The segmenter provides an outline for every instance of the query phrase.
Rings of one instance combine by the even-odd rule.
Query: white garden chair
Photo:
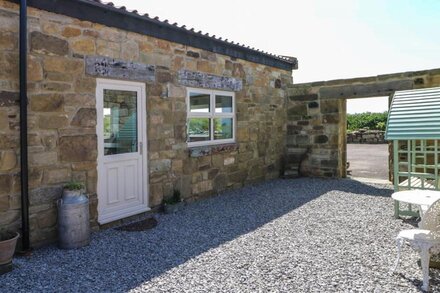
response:
[[[440,253],[440,200],[437,200],[426,210],[419,224],[419,228],[404,230],[399,233],[396,239],[398,252],[397,258],[394,266],[392,272],[396,270],[400,259],[401,249],[402,245],[407,242],[416,250],[420,253],[423,276],[423,282],[422,289],[427,292],[429,288],[429,263],[431,254]]]

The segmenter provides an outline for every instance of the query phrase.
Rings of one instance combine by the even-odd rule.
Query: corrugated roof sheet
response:
[[[208,33],[204,33],[191,28],[164,20],[146,14],[140,15],[137,10],[128,11],[125,6],[116,6],[111,2],[106,2],[99,0],[28,0],[28,5],[32,7],[81,19],[142,34],[151,36],[205,50],[229,56],[246,60],[251,62],[263,64],[287,70],[298,69],[298,60],[294,57],[273,54],[242,44],[224,39]],[[9,0],[18,3],[20,0]]]
[[[412,90],[395,92],[389,112],[386,132],[385,137],[388,140],[411,139],[440,139],[440,87],[434,88]]]

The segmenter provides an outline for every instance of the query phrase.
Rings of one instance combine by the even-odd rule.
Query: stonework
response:
[[[294,177],[299,175],[306,176],[333,177],[346,177],[346,171],[346,99],[393,95],[394,91],[434,87],[440,86],[440,69],[400,73],[361,78],[317,82],[289,85],[287,91],[287,130],[285,170],[286,177]],[[370,139],[376,142],[376,134]]]
[[[368,130],[360,129],[360,130],[347,133],[347,143],[364,144],[382,144],[387,143],[387,142],[384,137],[385,137],[385,131],[373,130]]]
[[[96,78],[104,78],[140,81],[146,84],[147,149],[148,171],[143,179],[149,185],[149,205],[154,211],[160,207],[164,198],[171,197],[174,190],[178,189],[184,199],[190,201],[226,190],[278,177],[283,174],[315,176],[340,177],[345,176],[345,116],[346,98],[387,95],[396,90],[440,85],[440,70],[425,71],[358,79],[292,85],[291,72],[147,36],[65,16],[29,8],[28,91],[29,171],[31,244],[37,246],[56,240],[56,201],[61,195],[63,184],[71,180],[84,181],[90,200],[90,221],[93,229],[99,229],[98,222],[97,167],[98,143],[97,139]],[[18,37],[19,24],[18,5],[8,1],[0,0],[0,137],[0,226],[16,230],[20,228],[19,102]],[[236,143],[209,147],[188,148],[186,140],[186,86],[234,91],[236,102]]]
[[[242,80],[237,78],[228,77],[222,76],[218,76],[201,72],[197,72],[186,70],[180,70],[178,75],[178,79],[180,84],[185,86],[202,88],[217,89],[232,91],[242,91]],[[206,60],[203,64],[210,64]]]
[[[86,74],[99,77],[108,78],[122,79],[134,81],[155,81],[155,67],[151,65],[146,65],[129,61],[119,60],[111,59],[113,58],[103,57],[87,56],[85,61],[86,63]],[[131,60],[130,58],[125,60]]]
[[[160,206],[164,198],[172,195],[176,188],[186,200],[212,195],[226,189],[242,187],[243,185],[278,177],[282,171],[285,143],[285,88],[291,81],[291,72],[222,55],[142,35],[35,9],[28,8],[29,24],[28,93],[30,217],[32,246],[36,246],[56,240],[56,201],[61,195],[62,184],[73,179],[85,182],[90,200],[91,227],[97,229],[97,187],[96,78],[139,80],[146,83],[147,108],[148,170],[149,204],[153,209]],[[18,4],[0,0],[0,91],[0,226],[18,230],[20,226],[19,114],[18,93]],[[237,132],[236,143],[232,146],[200,150],[189,150],[186,141],[186,82],[183,77],[192,79],[196,86],[217,88],[226,85],[228,90],[235,91]],[[132,71],[120,69],[128,64]]]

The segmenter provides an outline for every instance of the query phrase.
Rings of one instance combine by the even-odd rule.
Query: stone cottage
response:
[[[297,67],[296,59],[269,54],[173,24],[97,1],[87,0],[29,1],[27,21],[28,50],[27,55],[28,136],[30,240],[33,247],[56,240],[56,200],[60,197],[63,184],[72,180],[84,182],[90,199],[91,224],[94,228],[160,207],[163,200],[179,190],[184,199],[190,200],[280,176],[286,140],[286,86],[291,83],[291,71]],[[14,1],[0,1],[0,226],[18,230],[21,224],[20,180],[19,73],[19,5]]]

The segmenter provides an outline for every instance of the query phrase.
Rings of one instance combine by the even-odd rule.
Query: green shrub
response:
[[[365,128],[373,130],[385,130],[388,116],[388,111],[381,113],[373,113],[369,112],[353,114],[347,114],[347,131],[353,131],[358,130],[362,128]]]
[[[386,129],[386,123],[384,122],[378,122],[376,126],[377,131],[378,130],[385,131]]]

